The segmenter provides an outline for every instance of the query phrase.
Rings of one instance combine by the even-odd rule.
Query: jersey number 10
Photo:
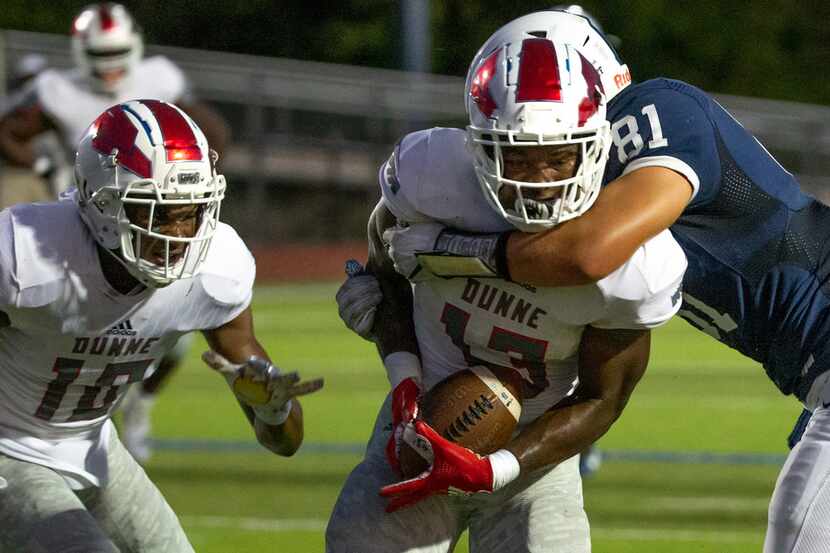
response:
[[[102,372],[93,386],[85,386],[85,390],[72,414],[65,422],[94,419],[105,414],[117,398],[120,385],[114,385],[117,378],[126,376],[121,385],[143,380],[146,370],[154,359],[141,360],[108,364]],[[50,382],[35,415],[42,420],[51,420],[62,401],[70,384],[76,380],[85,361],[76,359],[57,357],[52,370],[58,376]],[[100,406],[95,407],[95,401],[105,388],[106,392]]]

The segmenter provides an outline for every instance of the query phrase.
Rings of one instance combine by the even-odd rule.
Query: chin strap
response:
[[[148,288],[157,288],[158,286],[154,282],[149,279],[140,277],[131,270],[129,264],[121,258],[119,250],[112,250],[104,247],[96,242],[97,248],[104,275],[107,280],[116,290],[125,295],[133,295],[141,292]],[[119,275],[111,275],[103,265],[104,261],[100,252],[103,252],[108,256],[115,260],[127,273],[136,283],[129,291],[121,291],[111,279]]]

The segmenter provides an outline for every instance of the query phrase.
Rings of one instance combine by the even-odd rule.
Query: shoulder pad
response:
[[[210,246],[208,255],[200,268],[198,277],[206,294],[219,304],[227,306],[236,306],[249,303],[251,297],[256,271],[254,258],[242,240],[233,228],[226,224],[220,222]]]
[[[482,192],[473,168],[472,158],[466,146],[466,134],[461,129],[443,128],[439,127],[415,132],[406,136],[399,142],[390,158],[380,168],[379,181],[385,204],[400,221],[410,223],[434,221],[462,230],[478,232],[495,232],[513,228],[491,208]]]
[[[98,263],[90,257],[95,251],[88,246],[90,238],[74,204],[66,202],[19,204],[8,209],[12,245],[3,240],[3,250],[13,246],[15,278],[19,292],[16,303],[18,307],[36,307],[46,305],[56,300],[63,289],[63,284],[68,275],[86,273],[93,262]],[[3,256],[9,254],[4,250]]]
[[[47,69],[40,73],[33,81],[34,93],[37,102],[50,117],[56,120],[60,120],[58,114],[67,109],[65,103],[69,98],[73,101],[80,94],[87,94],[80,81],[80,76],[75,70],[65,70]]]
[[[135,69],[134,81],[137,87],[142,87],[141,96],[154,98],[173,103],[186,99],[188,92],[188,84],[187,79],[182,70],[166,57],[162,56],[153,56],[142,60]]]

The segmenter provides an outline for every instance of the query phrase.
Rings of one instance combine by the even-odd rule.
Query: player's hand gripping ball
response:
[[[492,453],[503,447],[510,439],[521,415],[521,377],[513,370],[475,366],[450,375],[424,394],[420,402],[419,419],[425,421],[440,435],[451,442],[469,449],[482,456]],[[405,478],[411,478],[430,468],[431,456],[424,439],[409,444],[404,438],[399,457],[401,471]]]

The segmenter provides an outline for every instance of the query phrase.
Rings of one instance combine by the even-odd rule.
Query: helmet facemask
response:
[[[481,187],[490,203],[502,216],[519,229],[530,232],[540,231],[581,215],[594,203],[601,186],[605,165],[611,143],[609,122],[605,121],[598,128],[588,131],[583,129],[558,135],[530,135],[468,126],[468,144],[473,154],[475,171]],[[574,170],[571,176],[538,182],[512,179],[505,175],[505,149],[534,148],[550,146],[551,150],[572,147],[576,157]]]
[[[207,255],[211,240],[218,225],[221,204],[226,186],[224,175],[214,175],[210,181],[196,186],[188,186],[186,191],[165,191],[152,179],[133,180],[121,191],[116,186],[100,188],[90,196],[90,203],[106,213],[118,236],[113,244],[101,244],[121,262],[131,275],[145,285],[155,288],[163,287],[179,279],[192,277]],[[199,172],[177,171],[175,166],[166,180],[179,183],[184,179],[199,179]],[[182,221],[172,221],[165,215],[169,211],[195,220],[189,225]],[[121,167],[113,163],[116,181]],[[164,232],[168,227],[180,230],[174,234]],[[195,208],[188,216],[188,207]]]

